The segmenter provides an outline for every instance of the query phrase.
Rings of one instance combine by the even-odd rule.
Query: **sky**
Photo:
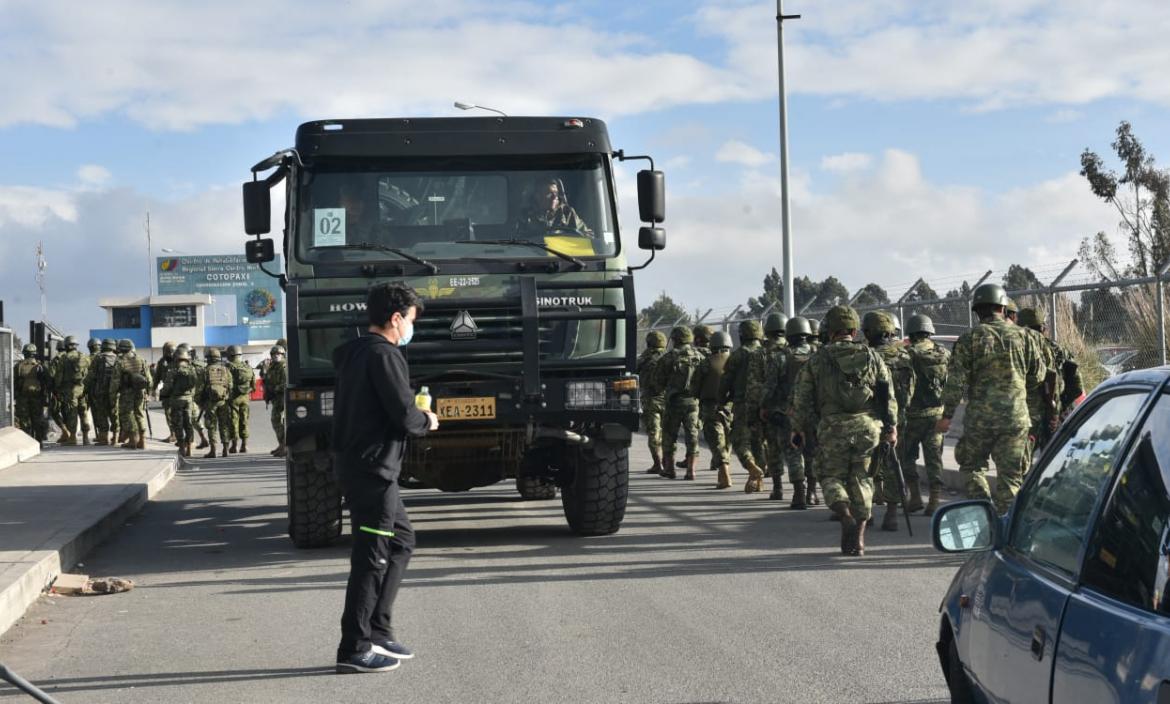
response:
[[[21,334],[40,311],[34,248],[44,242],[49,321],[79,336],[105,323],[99,297],[147,295],[150,272],[144,224],[149,211],[154,255],[242,253],[244,242],[239,186],[252,163],[291,143],[298,123],[321,118],[460,115],[454,100],[490,105],[511,114],[591,116],[606,120],[614,147],[654,156],[667,181],[667,248],[636,278],[639,303],[646,306],[663,290],[688,309],[727,311],[759,292],[768,269],[781,266],[778,106],[775,3],[732,0],[667,0],[571,2],[354,0],[324,5],[293,0],[89,3],[0,0],[0,227],[0,293],[8,323]],[[839,277],[852,291],[874,281],[896,295],[921,276],[940,291],[1015,262],[1049,273],[1075,257],[1081,239],[1102,230],[1115,235],[1119,218],[1112,207],[1096,199],[1078,172],[1081,151],[1093,148],[1115,166],[1109,146],[1119,121],[1128,120],[1153,155],[1170,161],[1169,5],[1163,0],[786,0],[784,12],[803,16],[785,24],[791,215],[796,275]],[[623,234],[633,243],[638,226],[632,169],[619,172]]]

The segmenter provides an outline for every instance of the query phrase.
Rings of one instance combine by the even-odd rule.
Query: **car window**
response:
[[[1010,544],[1013,549],[1039,563],[1071,575],[1076,574],[1078,556],[1096,498],[1108,478],[1128,431],[1147,396],[1143,393],[1131,393],[1109,396],[1082,418],[1071,435],[1065,437],[1059,451],[1050,455],[1047,465],[1033,469],[1042,473],[1038,481],[1018,500]]]
[[[1163,394],[1143,427],[1137,445],[1126,463],[1109,503],[1098,526],[1086,557],[1083,581],[1086,586],[1144,609],[1170,614],[1170,597],[1167,593],[1167,582],[1170,577],[1170,529],[1170,414],[1170,395]]]

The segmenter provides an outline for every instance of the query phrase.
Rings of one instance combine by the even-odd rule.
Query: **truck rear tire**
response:
[[[517,489],[522,499],[527,500],[547,500],[556,498],[556,485],[551,481],[540,477],[520,474],[516,479],[516,483]]]
[[[286,463],[288,495],[289,535],[297,548],[311,548],[328,546],[340,536],[342,527],[342,499],[340,487],[334,478],[328,453],[314,453],[294,457],[290,455]]]
[[[624,517],[628,495],[628,448],[599,443],[595,443],[587,447],[575,446],[566,449],[566,468],[570,473],[567,484],[562,487],[562,504],[570,529],[575,533],[582,536],[605,535],[617,532]]]

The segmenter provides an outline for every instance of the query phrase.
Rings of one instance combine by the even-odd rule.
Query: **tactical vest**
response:
[[[35,359],[23,359],[17,365],[16,371],[17,379],[16,388],[25,395],[34,395],[42,393],[44,390],[40,374],[42,368],[40,362]]]
[[[248,364],[241,362],[233,362],[230,366],[230,371],[233,381],[233,396],[239,396],[250,395],[254,389],[255,377],[254,371]]]
[[[909,349],[913,369],[917,377],[914,395],[910,405],[912,409],[929,409],[943,406],[942,393],[947,380],[949,355],[947,351],[937,344],[932,344],[929,348],[912,345]]]
[[[68,387],[80,385],[83,382],[84,376],[83,364],[81,354],[76,351],[70,351],[62,354],[58,367],[58,384],[62,387]]]
[[[785,363],[784,394],[786,406],[791,406],[797,379],[801,370],[807,364],[813,353],[811,346],[795,347],[790,346],[785,353]]]
[[[691,393],[691,386],[692,378],[702,360],[701,355],[692,347],[685,347],[676,350],[666,358],[670,365],[664,385],[668,398],[683,395],[688,397]]]
[[[128,352],[122,358],[120,362],[122,377],[120,385],[123,389],[127,387],[136,391],[146,390],[149,385],[149,381],[146,375],[147,366],[144,360],[132,352]]]
[[[719,389],[725,366],[729,357],[730,352],[712,352],[707,358],[705,372],[699,380],[696,389],[698,398],[705,402],[719,402]]]
[[[100,354],[92,361],[95,366],[94,379],[94,393],[104,396],[108,393],[118,360],[115,353],[106,351]]]
[[[661,350],[646,350],[638,361],[637,371],[639,375],[642,389],[646,397],[652,397],[660,395],[663,390],[658,388],[655,378],[655,365],[662,358],[663,354]]]
[[[749,347],[741,346],[732,352],[732,358],[738,356],[737,364],[733,369],[734,377],[731,381],[732,387],[732,398],[738,401],[743,401],[746,397],[750,368],[753,363],[754,356],[764,354],[763,348],[759,346]]]
[[[206,366],[207,384],[207,395],[212,404],[228,400],[231,394],[233,379],[231,371],[223,363],[213,363]]]
[[[178,365],[171,370],[170,398],[175,398],[188,397],[192,394],[195,384],[196,378],[194,372],[189,366],[185,367]]]

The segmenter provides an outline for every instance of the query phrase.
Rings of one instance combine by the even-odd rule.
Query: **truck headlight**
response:
[[[320,404],[320,412],[322,416],[331,417],[334,412],[334,391],[323,391],[319,394]]]
[[[596,408],[603,407],[606,402],[606,383],[602,381],[572,381],[566,383],[566,406],[572,408]]]

